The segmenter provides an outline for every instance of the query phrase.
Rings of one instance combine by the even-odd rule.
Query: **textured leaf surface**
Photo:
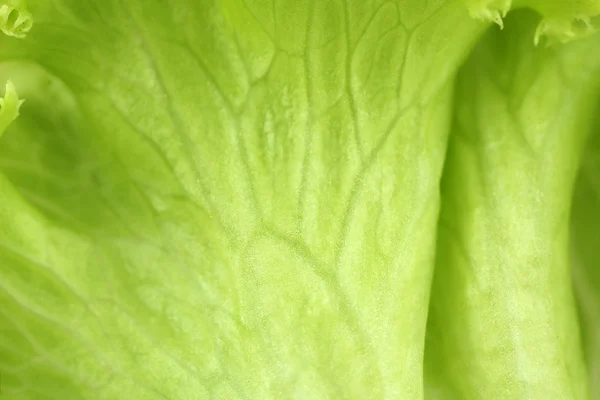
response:
[[[451,108],[451,79],[482,26],[471,20],[460,4],[442,1],[366,2],[253,1],[187,2],[131,1],[79,2],[30,2],[29,8],[36,17],[35,27],[24,41],[5,40],[0,52],[7,61],[2,68],[28,99],[26,111],[2,141],[0,163],[3,170],[1,208],[1,352],[4,392],[16,398],[236,399],[415,398],[422,397],[422,356],[439,202],[438,185],[444,158]]]
[[[592,35],[599,2],[446,0],[272,0],[50,0],[0,0],[0,82],[8,82],[0,110],[0,363],[3,399],[300,399],[586,399],[587,383],[569,274],[568,232],[571,191],[597,98],[600,61],[598,36]],[[506,24],[505,32],[493,31],[478,45],[457,80],[457,72],[491,21]],[[544,35],[563,42],[585,35],[586,39],[546,48],[533,46]],[[517,12],[502,20],[511,8],[531,8],[539,14]],[[588,338],[583,335],[589,365],[593,365]],[[581,306],[585,334],[590,317]],[[577,250],[588,266],[596,259]]]
[[[433,291],[426,359],[434,383],[438,379],[443,382],[437,390],[450,390],[457,399],[587,399],[587,380],[580,349],[579,333],[570,281],[568,246],[571,190],[579,162],[582,144],[587,136],[595,107],[600,59],[596,37],[564,48],[536,49],[530,39],[534,21],[531,14],[508,20],[506,32],[490,32],[476,50],[459,78],[456,118],[442,188],[443,205],[439,225],[439,247]]]

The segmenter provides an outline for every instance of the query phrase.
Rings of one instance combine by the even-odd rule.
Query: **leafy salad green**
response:
[[[27,0],[0,0],[0,83],[6,86],[0,108],[0,398],[12,400],[278,399],[539,400],[600,399],[600,32],[600,0]]]

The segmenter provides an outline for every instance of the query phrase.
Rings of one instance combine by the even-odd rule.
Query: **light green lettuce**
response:
[[[572,250],[572,267],[573,283],[579,306],[579,315],[581,320],[583,340],[592,393],[592,400],[600,399],[600,344],[599,340],[600,318],[599,314],[600,298],[600,277],[599,272],[600,260],[597,256],[600,239],[600,231],[598,227],[600,223],[600,140],[598,120],[596,116],[595,131],[587,143],[574,195],[571,238]]]
[[[579,332],[569,274],[569,215],[572,189],[584,143],[596,108],[600,78],[600,54],[596,37],[566,47],[534,48],[531,38],[536,16],[521,13],[508,22],[506,32],[492,31],[480,44],[459,76],[456,100],[456,116],[442,187],[443,206],[440,217],[436,275],[434,280],[426,360],[434,378],[449,386],[457,399],[587,399],[587,380],[581,352]]]
[[[104,0],[0,0],[0,82],[8,82],[0,116],[0,175],[0,369],[3,399],[278,399],[586,399],[588,382],[569,274],[568,238],[572,188],[596,103],[600,73],[600,38],[592,32],[600,1],[399,0],[395,2],[347,0]],[[537,13],[517,11],[503,19],[511,8],[531,8]],[[493,21],[504,26],[484,36]]]

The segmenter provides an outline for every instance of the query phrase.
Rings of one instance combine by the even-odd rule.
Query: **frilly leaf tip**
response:
[[[32,15],[28,10],[25,0],[0,0],[0,31],[9,36],[21,39],[25,38],[27,34],[31,29],[33,25],[33,19]]]
[[[583,15],[579,15],[569,18],[545,18],[539,23],[534,36],[534,43],[537,47],[543,38],[547,38],[548,44],[557,43],[566,43],[577,39],[586,37],[596,32],[596,27],[592,24],[589,16]]]
[[[16,92],[15,86],[13,82],[11,80],[7,80],[5,87],[6,92]]]
[[[10,101],[19,101],[18,96],[14,83],[10,80],[6,81],[5,90],[4,100],[5,102]]]
[[[6,82],[5,89],[5,93],[3,98],[0,98],[0,137],[6,129],[19,115],[19,111],[25,100],[19,98],[14,84],[10,80]]]
[[[510,10],[512,4],[512,0],[465,0],[470,14],[472,18],[497,24],[502,30],[504,26],[503,20]]]

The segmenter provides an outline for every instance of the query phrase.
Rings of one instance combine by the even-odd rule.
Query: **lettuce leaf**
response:
[[[600,38],[593,32],[600,1],[401,0],[397,1],[227,0],[105,0],[0,0],[0,82],[8,82],[0,113],[0,372],[4,399],[585,399],[589,393],[583,350],[570,277],[569,243],[572,190],[596,106],[600,73]],[[492,21],[502,25],[484,35]],[[508,14],[511,8],[533,9]]]
[[[491,31],[474,52],[458,79],[455,122],[442,187],[443,206],[439,224],[438,259],[433,287],[429,334],[426,358],[435,377],[451,387],[457,398],[497,399],[588,399],[586,373],[581,352],[579,330],[569,275],[569,215],[572,189],[582,151],[596,107],[600,70],[599,42],[595,37],[567,47],[535,48],[531,40],[536,16],[520,14],[508,20],[506,32]]]
[[[573,283],[578,301],[580,322],[582,326],[583,346],[585,353],[592,391],[594,400],[600,397],[600,355],[598,345],[598,324],[600,320],[597,313],[600,302],[598,267],[597,248],[600,238],[600,232],[597,228],[600,221],[600,198],[598,190],[598,181],[600,174],[599,154],[600,146],[600,135],[598,135],[598,122],[596,116],[595,131],[588,141],[584,154],[574,194],[571,226],[571,256]]]

